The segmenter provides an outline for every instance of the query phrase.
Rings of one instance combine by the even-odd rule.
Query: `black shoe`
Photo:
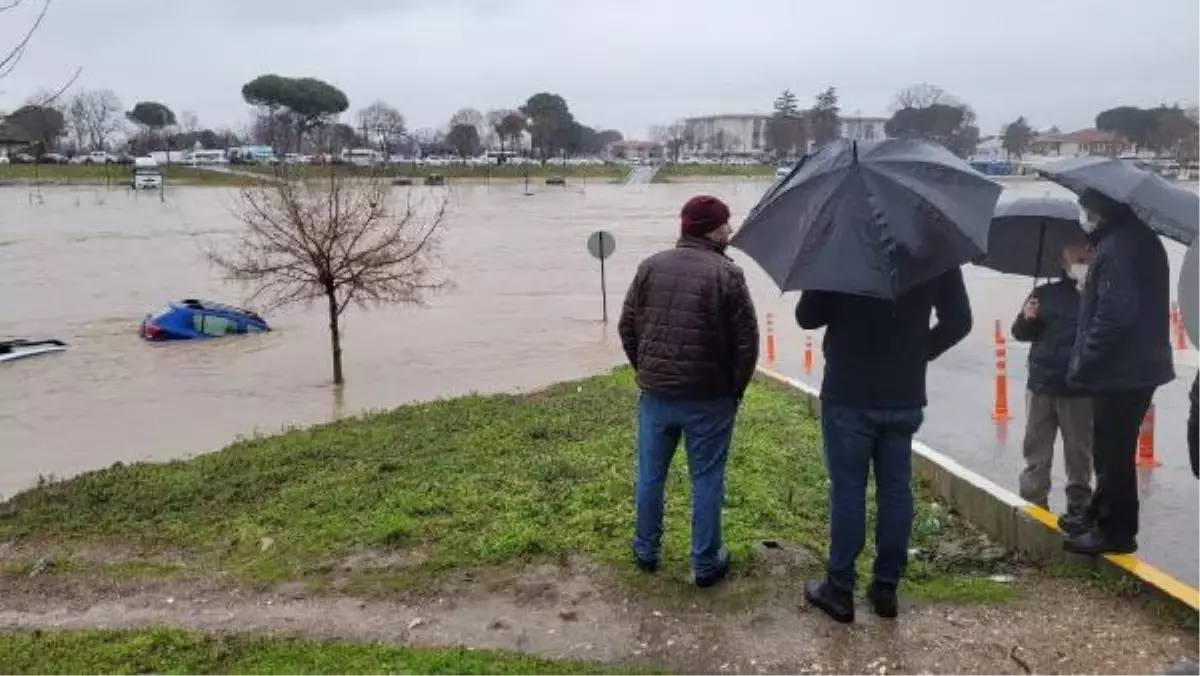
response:
[[[695,575],[694,581],[697,587],[702,588],[709,588],[715,586],[726,578],[730,570],[730,562],[728,555],[724,555],[719,563],[714,569],[703,575]]]
[[[810,580],[804,583],[804,597],[809,604],[821,610],[834,620],[840,623],[847,624],[854,622],[854,604],[852,594],[835,588],[827,582]]]
[[[1058,517],[1057,524],[1060,530],[1070,537],[1078,537],[1093,529],[1093,524],[1084,511],[1079,511],[1073,512],[1069,509],[1068,512]]]
[[[883,585],[876,583],[872,583],[867,591],[867,599],[871,604],[875,613],[882,618],[893,619],[898,616],[898,599],[896,589],[889,586]]]
[[[657,572],[659,566],[659,562],[657,558],[653,559],[643,559],[635,554],[634,555],[634,562],[638,569],[646,573],[652,574]]]
[[[1137,544],[1135,538],[1114,538],[1104,534],[1097,529],[1093,528],[1082,535],[1066,539],[1063,546],[1066,551],[1083,555],[1094,556],[1105,554],[1131,554],[1137,551]]]

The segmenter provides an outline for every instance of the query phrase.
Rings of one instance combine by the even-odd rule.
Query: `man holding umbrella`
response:
[[[865,543],[867,480],[874,467],[877,508],[875,573],[867,595],[876,614],[890,619],[898,615],[897,589],[906,566],[913,511],[911,488],[911,439],[923,421],[927,364],[963,339],[971,329],[971,312],[960,266],[982,255],[1000,187],[939,146],[903,138],[861,143],[842,139],[823,146],[767,192],[732,241],[758,262],[782,290],[803,290],[796,311],[797,322],[806,329],[824,328],[825,371],[821,389],[821,417],[826,467],[830,483],[830,541],[826,580],[805,582],[805,600],[840,623],[854,621],[855,562]]]
[[[1078,207],[1067,199],[1046,197],[1018,199],[999,205],[989,233],[988,255],[978,264],[1001,272],[1040,279],[1058,272],[1060,279],[1034,288],[1010,329],[1015,340],[1032,343],[1028,356],[1027,417],[1023,446],[1025,465],[1019,479],[1019,492],[1024,499],[1048,510],[1055,442],[1061,430],[1067,478],[1066,494],[1068,514],[1080,515],[1091,497],[1092,459],[1092,424],[1091,401],[1084,393],[1073,391],[1065,382],[1075,339],[1082,287],[1087,275],[1089,253],[1086,235],[1080,226]]]
[[[1085,213],[1083,224],[1093,245],[1094,257],[1083,292],[1077,333],[1067,383],[1090,394],[1093,401],[1094,462],[1097,485],[1084,515],[1059,517],[1059,527],[1068,535],[1063,548],[1080,554],[1129,553],[1137,550],[1136,536],[1140,525],[1135,453],[1140,426],[1157,388],[1175,378],[1168,323],[1170,274],[1166,252],[1159,234],[1187,244],[1195,240],[1200,212],[1200,197],[1120,159],[1084,157],[1059,162],[1044,168],[1041,174],[1079,194],[1079,203]]]

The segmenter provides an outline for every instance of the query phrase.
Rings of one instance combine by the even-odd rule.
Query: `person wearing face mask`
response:
[[[1063,273],[1061,279],[1037,287],[1027,299],[1012,325],[1011,332],[1015,340],[1030,343],[1026,400],[1027,418],[1023,446],[1025,465],[1019,480],[1021,498],[1048,509],[1055,441],[1061,431],[1067,478],[1066,492],[1067,514],[1077,517],[1082,514],[1091,496],[1093,424],[1090,398],[1067,386],[1067,375],[1076,333],[1081,291],[1086,281],[1088,249],[1084,244],[1064,246],[1062,254]]]
[[[1078,202],[1085,212],[1084,225],[1095,252],[1082,293],[1076,336],[1067,376],[1067,385],[1091,396],[1093,411],[1093,453],[1096,488],[1083,514],[1060,516],[1059,527],[1068,535],[1063,547],[1080,554],[1129,553],[1137,550],[1136,536],[1139,528],[1139,504],[1135,458],[1139,430],[1156,388],[1175,379],[1169,331],[1170,278],[1166,251],[1159,237],[1128,207],[1094,190],[1083,191]]]
[[[618,327],[623,349],[636,374],[640,391],[637,440],[636,521],[632,546],[635,564],[645,572],[656,572],[663,527],[664,490],[672,458],[682,435],[692,484],[692,565],[698,587],[712,587],[727,576],[730,561],[722,546],[721,511],[724,495],[725,470],[737,409],[756,368],[759,346],[757,318],[742,270],[724,254],[731,234],[729,207],[716,197],[698,196],[689,200],[681,210],[681,235],[674,247],[643,260],[626,295]]]

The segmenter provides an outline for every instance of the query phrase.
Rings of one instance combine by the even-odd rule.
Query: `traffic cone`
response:
[[[1006,369],[1007,357],[1006,342],[1000,320],[995,321],[995,351],[996,363],[994,408],[992,419],[997,422],[1007,422],[1012,419],[1009,414],[1007,390],[1007,376]]]
[[[814,358],[813,357],[813,341],[811,335],[806,335],[805,340],[804,362],[803,363],[805,374],[812,374]]]
[[[774,363],[776,356],[776,348],[774,328],[774,322],[773,313],[767,313],[767,334],[766,339],[767,357],[768,363]]]
[[[1161,463],[1156,459],[1154,451],[1154,439],[1155,411],[1153,402],[1148,408],[1142,422],[1138,437],[1137,466],[1147,468],[1159,467]]]

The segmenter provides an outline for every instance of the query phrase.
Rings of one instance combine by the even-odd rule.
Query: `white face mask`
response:
[[[1068,271],[1068,275],[1077,282],[1082,285],[1086,279],[1089,267],[1087,263],[1076,263],[1071,265]]]
[[[1092,222],[1085,213],[1080,218],[1080,223],[1082,228],[1086,233],[1090,234],[1094,232],[1098,226],[1098,223]]]

